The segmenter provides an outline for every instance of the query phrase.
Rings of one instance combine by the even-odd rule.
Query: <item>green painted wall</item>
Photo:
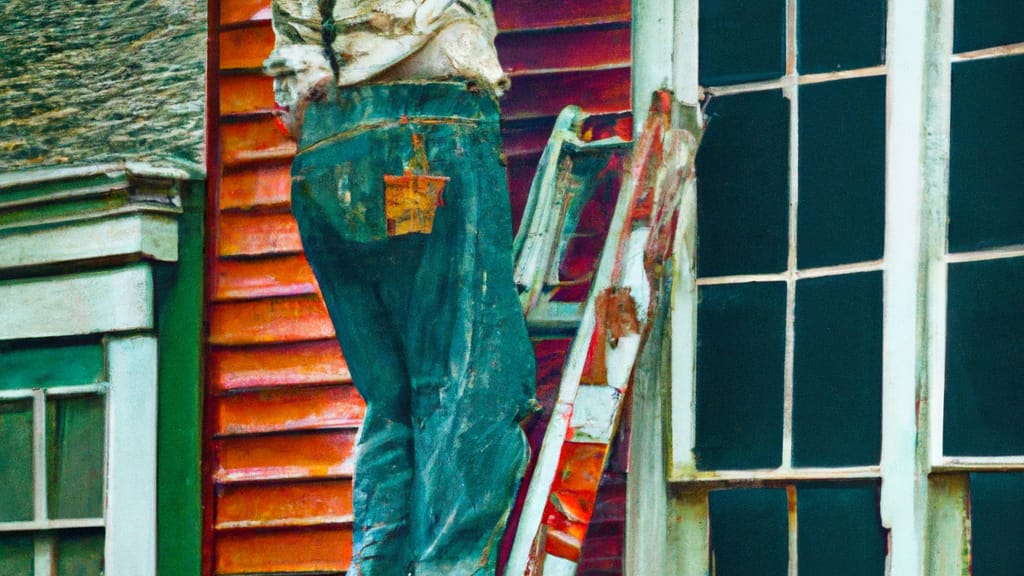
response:
[[[0,137],[0,171],[21,167],[129,159],[153,161],[169,157],[195,162],[201,161],[205,99],[204,82],[206,52],[206,0],[5,0],[0,3]]]
[[[158,573],[162,576],[195,576],[201,573],[201,390],[202,374],[201,345],[203,286],[204,185],[199,181],[183,187],[181,198],[184,212],[179,218],[179,258],[177,264],[161,264],[156,267],[158,351],[159,364],[158,479]]]

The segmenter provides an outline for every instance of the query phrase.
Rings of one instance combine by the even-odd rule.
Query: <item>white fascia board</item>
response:
[[[160,261],[176,261],[178,257],[177,220],[172,214],[133,212],[95,219],[65,223],[50,227],[35,227],[3,236],[3,249],[0,253],[0,270],[104,258],[128,256],[144,257]]]
[[[153,329],[153,281],[149,265],[140,263],[117,269],[30,280],[11,280],[0,283],[0,340],[51,337]]]

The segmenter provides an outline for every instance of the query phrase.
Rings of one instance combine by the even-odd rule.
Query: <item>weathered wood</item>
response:
[[[303,296],[238,302],[226,302],[212,305],[209,311],[210,333],[209,343],[217,345],[234,345],[267,344],[319,340],[333,337],[334,329],[320,295]]]
[[[270,18],[270,9],[267,0],[220,0],[220,26],[227,26],[234,25],[254,20],[261,20],[268,21]]]
[[[177,257],[177,221],[172,215],[127,213],[114,215],[98,220],[29,229],[25,231],[2,236],[4,249],[0,251],[0,268],[10,269],[96,259],[139,258],[146,257],[163,261],[175,261]]]
[[[302,246],[296,222],[290,212],[262,214],[228,213],[221,214],[218,249],[219,255],[223,257],[292,254],[301,252]]]
[[[273,110],[274,104],[273,100],[272,79],[259,72],[251,72],[226,75],[222,78],[220,90],[220,113],[226,116],[269,112]]]
[[[215,479],[221,483],[244,482],[309,478],[350,478],[353,471],[353,449],[356,431],[350,430],[323,432],[317,431],[261,436],[248,436],[228,437],[215,440]]]
[[[215,397],[211,400],[216,417],[215,435],[234,435],[321,429],[358,428],[366,408],[362,400],[352,385],[338,386],[305,388],[291,387],[283,389],[261,390]]]
[[[0,283],[0,318],[5,319],[0,325],[0,340],[114,332],[153,328],[153,282],[149,266],[145,264],[136,264],[113,271],[91,272],[61,277],[29,280],[13,280]]]
[[[573,29],[554,30],[543,34],[533,32],[507,33],[500,34],[495,42],[501,56],[504,69],[514,78],[519,75],[554,70],[604,68],[630,65],[630,28],[624,22],[621,26],[589,30]],[[585,50],[565,49],[570,46],[587,46]]]
[[[969,474],[937,474],[930,477],[928,491],[928,517],[924,556],[927,560],[927,565],[924,573],[930,576],[969,576],[971,569],[971,559]]]
[[[233,348],[212,350],[210,354],[210,388],[212,392],[255,388],[310,384],[330,384],[351,383],[351,376],[341,355],[340,347],[334,338],[289,344],[278,344],[249,348]]]
[[[351,559],[351,527],[329,527],[263,531],[237,531],[219,534],[215,570],[216,574],[300,573],[340,573],[346,569]]]
[[[318,293],[318,285],[304,255],[285,255],[257,259],[235,260],[226,260],[219,263],[215,278],[212,297],[212,301],[241,300],[280,296],[294,296]]]
[[[107,452],[105,574],[112,576],[149,576],[156,575],[157,467],[157,340],[151,335],[109,339],[107,347],[109,382],[107,414]],[[130,307],[122,301],[119,306]]]
[[[228,485],[222,488],[217,499],[215,528],[219,530],[292,526],[307,526],[325,522],[329,523],[352,522],[352,485],[349,479],[338,480],[311,482],[307,481],[295,482]]]
[[[516,89],[510,92],[502,106],[504,118],[511,120],[544,116],[554,116],[566,106],[577,105],[593,113],[618,112],[630,110],[630,70],[628,66],[603,70],[562,72],[524,76],[514,79]]]
[[[295,153],[296,147],[294,142],[288,139],[284,132],[275,125],[273,117],[267,114],[246,122],[223,124],[221,128],[222,150],[223,148],[222,160],[225,167],[230,167],[259,162],[278,163],[290,161]]]
[[[221,182],[220,206],[221,210],[232,210],[266,208],[284,208],[290,206],[290,165],[285,162],[261,164],[232,171],[225,174]]]
[[[249,24],[227,30],[220,33],[220,70],[249,70],[258,71],[262,69],[264,60],[270,53],[274,46],[275,38],[269,21],[257,21]]]
[[[560,3],[558,10],[552,10],[545,0],[523,0],[514,2],[506,0],[494,3],[495,19],[500,30],[561,28],[576,25],[629,22],[631,13],[631,4],[629,0],[568,0]]]

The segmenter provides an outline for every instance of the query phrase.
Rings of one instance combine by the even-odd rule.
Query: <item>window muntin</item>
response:
[[[700,74],[708,124],[697,159],[697,278],[694,472],[683,474],[691,480],[713,479],[718,472],[730,471],[729,478],[846,478],[879,477],[881,442],[882,323],[883,256],[885,231],[886,67],[884,63],[885,3],[795,1],[784,4],[700,1]],[[784,48],[780,66],[769,66],[733,47],[719,45],[725,27],[747,47],[772,55],[776,44]],[[749,15],[778,9],[785,15],[781,21]],[[716,20],[730,14],[736,17],[727,25]],[[838,46],[847,34],[857,39]]]
[[[4,370],[0,391],[0,484],[6,488],[0,504],[0,576],[23,576],[40,571],[62,575],[100,576],[103,570],[105,518],[104,512],[106,456],[105,448],[107,384],[102,381],[104,370],[103,345],[98,342],[64,344],[58,341],[49,346],[0,349],[0,365]]]

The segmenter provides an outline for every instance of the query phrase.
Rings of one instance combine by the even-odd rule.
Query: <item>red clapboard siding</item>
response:
[[[631,17],[631,0],[562,0],[554,4],[548,0],[495,0],[494,5],[495,16],[499,30],[507,30],[586,26],[600,23],[629,22]]]
[[[272,116],[268,114],[249,121],[221,124],[221,142],[223,149],[222,162],[225,167],[231,167],[249,163],[268,163],[275,164],[291,160],[296,150],[295,142],[289,140],[275,124]]]
[[[239,574],[284,573],[293,572],[322,574],[345,571],[351,559],[351,527],[324,527],[266,531],[236,531],[218,534],[218,547],[215,559],[216,574]]]
[[[630,69],[626,67],[615,69],[522,76],[514,80],[515,87],[502,104],[503,113],[507,119],[529,118],[540,116],[555,116],[566,106],[576,104],[591,113],[626,111],[630,109]]]
[[[294,254],[301,251],[302,247],[296,222],[290,212],[257,214],[241,213],[223,213],[220,219],[219,242],[219,255],[223,257],[272,255],[277,254]]]
[[[290,204],[290,159],[277,163],[262,163],[239,168],[223,175],[221,183],[220,206],[222,210],[252,209],[268,207],[283,209]]]
[[[274,33],[269,21],[261,21],[253,24],[224,31],[220,35],[220,70],[232,70],[245,69],[258,70],[262,68],[263,62],[273,48],[275,40]]]
[[[497,38],[496,45],[500,53],[503,68],[513,75],[531,71],[558,69],[581,69],[616,66],[628,67],[630,63],[630,29],[628,23],[611,27],[592,29],[569,29],[538,32],[533,31],[504,33]]]
[[[317,283],[305,258],[301,253],[296,255],[274,256],[259,259],[227,260],[221,261],[213,290],[212,300],[218,301],[312,294],[318,291]]]
[[[334,331],[325,307],[319,295],[262,299],[250,301],[217,303],[209,306],[210,344],[232,346],[320,340],[333,337]]]
[[[235,529],[242,527],[260,528],[274,526],[295,526],[351,522],[352,510],[352,485],[349,479],[311,482],[306,481],[265,484],[245,484],[225,486],[218,497],[216,524],[218,530]]]
[[[216,455],[214,478],[221,483],[269,481],[274,480],[344,478],[351,477],[353,470],[353,452],[356,430],[347,429],[338,431],[320,432],[301,432],[284,434],[226,437],[214,440],[213,445]]]
[[[268,20],[270,17],[270,8],[268,0],[231,0],[229,1],[221,0],[220,5],[220,23],[221,27],[235,25],[252,20]]]
[[[220,105],[222,115],[247,114],[272,111],[274,104],[272,88],[273,79],[258,72],[248,72],[223,76],[220,88]]]
[[[286,344],[267,345],[255,347],[230,347],[211,350],[209,357],[210,394],[218,394],[225,391],[270,387],[293,386],[316,386],[351,382],[351,376],[343,359],[337,341],[332,337],[324,340]]]
[[[212,409],[216,417],[215,435],[232,435],[337,428],[355,428],[361,423],[365,409],[362,399],[351,385],[315,388],[311,390],[294,387],[277,389],[249,391],[212,398]]]

